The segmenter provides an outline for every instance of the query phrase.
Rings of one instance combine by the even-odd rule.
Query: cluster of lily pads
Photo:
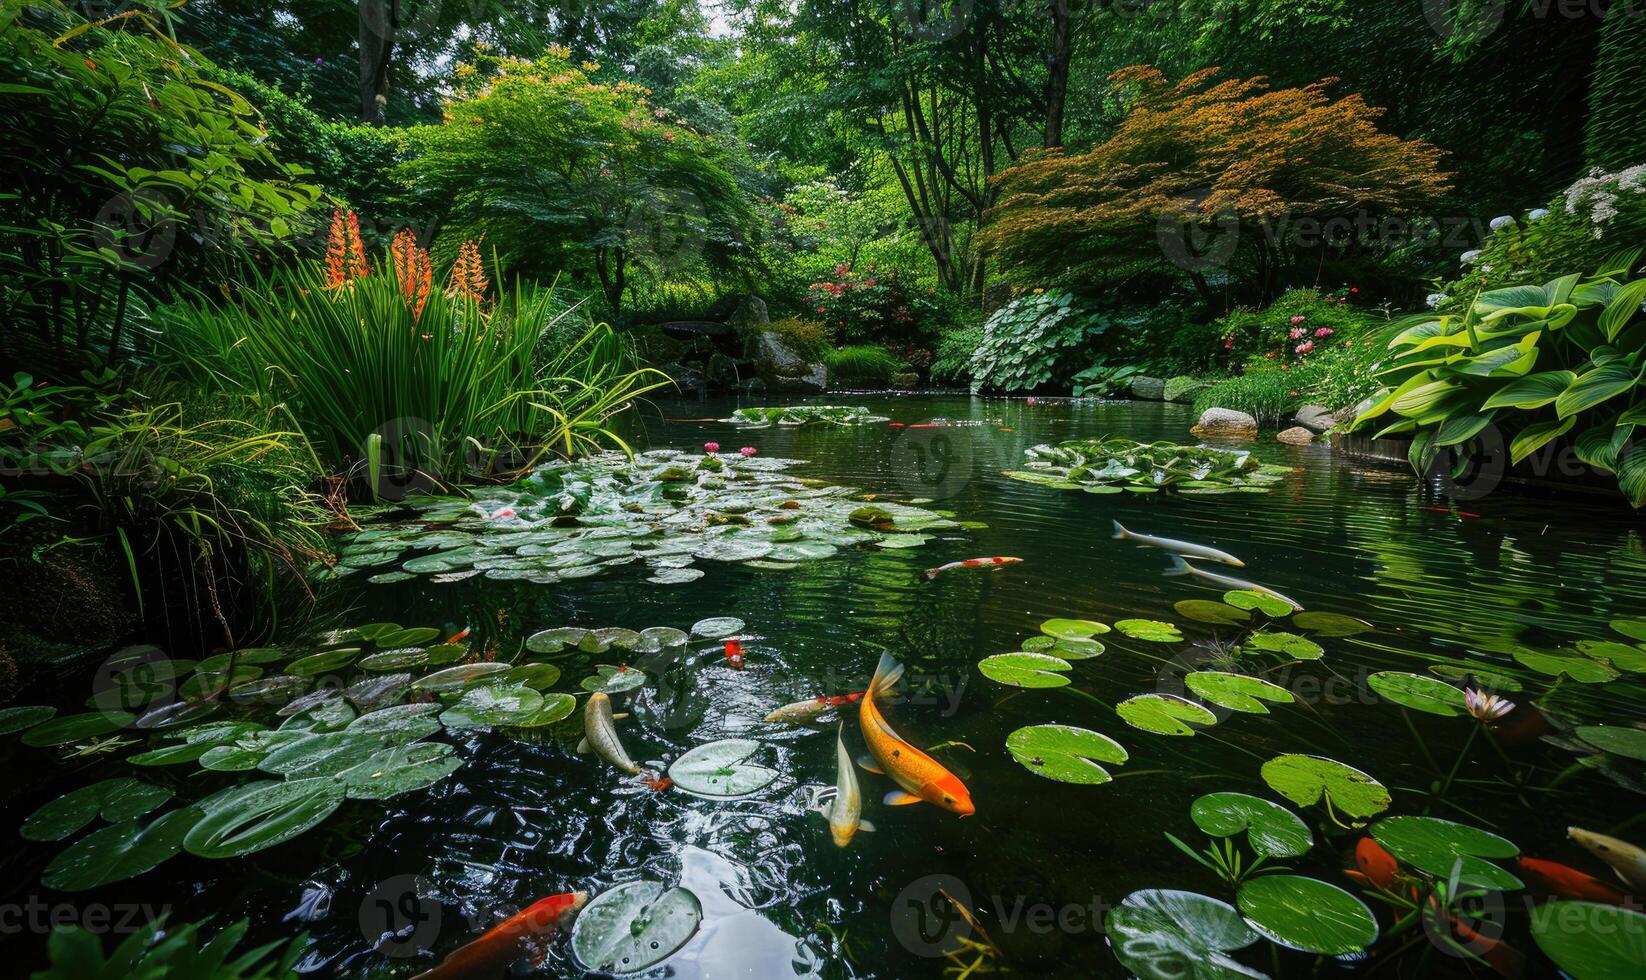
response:
[[[619,566],[641,563],[651,570],[649,582],[678,585],[704,576],[697,562],[739,563],[766,569],[789,569],[857,547],[914,548],[929,542],[932,532],[962,527],[949,516],[915,506],[881,500],[869,505],[857,490],[787,475],[786,471],[800,461],[767,457],[735,458],[659,449],[630,458],[614,453],[549,463],[512,488],[486,491],[471,501],[435,498],[413,500],[392,508],[343,543],[332,575],[365,574],[372,583],[390,583],[428,574],[437,583],[476,577],[547,584],[599,575]]]
[[[1166,442],[1142,443],[1119,436],[1096,440],[1070,440],[1054,446],[1041,444],[1027,449],[1025,469],[1003,472],[1009,478],[1042,486],[1097,494],[1170,492],[1191,495],[1212,495],[1236,492],[1264,493],[1290,473],[1293,468],[1263,463],[1249,452],[1198,446],[1183,446]]]
[[[833,406],[799,405],[772,407],[749,407],[736,409],[730,417],[719,421],[747,428],[762,428],[774,425],[785,426],[800,426],[818,424],[845,426],[876,424],[889,421],[889,417],[873,415],[865,406]]]

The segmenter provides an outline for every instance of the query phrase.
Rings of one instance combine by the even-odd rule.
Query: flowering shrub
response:
[[[909,343],[917,340],[923,319],[936,311],[936,305],[929,295],[918,295],[896,270],[877,271],[873,264],[860,271],[841,264],[827,278],[811,285],[807,297],[812,309],[845,343]]]
[[[1235,367],[1255,358],[1283,367],[1290,367],[1329,348],[1354,342],[1368,321],[1366,314],[1354,308],[1353,303],[1358,296],[1357,287],[1346,287],[1323,294],[1315,290],[1293,290],[1283,295],[1272,305],[1262,310],[1238,309],[1217,322],[1221,328],[1220,357],[1213,355],[1225,367]]]

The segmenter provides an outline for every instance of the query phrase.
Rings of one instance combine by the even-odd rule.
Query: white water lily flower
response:
[[[1481,721],[1495,721],[1510,713],[1516,707],[1513,702],[1494,694],[1487,693],[1471,688],[1465,688],[1466,708],[1471,716]]]

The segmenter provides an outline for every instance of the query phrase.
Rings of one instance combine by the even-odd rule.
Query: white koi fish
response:
[[[1113,521],[1114,530],[1113,539],[1122,540],[1129,540],[1142,545],[1175,552],[1185,556],[1219,562],[1238,567],[1245,567],[1245,563],[1231,554],[1209,547],[1179,540],[1135,533],[1124,528],[1118,521]]]
[[[1575,827],[1568,827],[1568,837],[1610,866],[1624,883],[1641,892],[1646,892],[1646,850],[1616,838]]]
[[[855,771],[855,763],[843,744],[843,722],[837,731],[837,783],[832,795],[819,802],[817,810],[827,818],[834,843],[841,848],[846,847],[858,831],[875,831],[874,825],[868,821],[861,819],[862,797]]]
[[[591,753],[631,775],[641,773],[642,769],[631,760],[620,740],[615,727],[615,718],[609,697],[603,692],[594,692],[585,707],[585,735],[576,748],[579,754]]]
[[[976,558],[952,562],[938,567],[926,570],[925,575],[928,579],[934,579],[939,575],[945,572],[961,569],[972,568],[986,568],[992,570],[996,570],[1007,565],[1021,563],[1023,559],[1016,557],[996,556],[998,557]]]
[[[1168,577],[1177,576],[1190,576],[1227,589],[1259,592],[1287,603],[1296,611],[1301,611],[1305,608],[1296,601],[1273,589],[1249,581],[1208,572],[1190,564],[1180,556],[1172,555],[1173,569],[1165,573]]]

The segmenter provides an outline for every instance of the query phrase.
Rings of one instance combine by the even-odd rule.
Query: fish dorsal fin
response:
[[[588,754],[592,751],[588,738],[584,737],[578,743],[575,750],[577,754]]]
[[[900,789],[896,789],[888,792],[883,799],[884,804],[890,806],[905,806],[923,802],[921,798],[905,791]]]
[[[878,775],[884,776],[885,772],[874,758],[866,753],[857,758],[857,764],[866,771]]]

